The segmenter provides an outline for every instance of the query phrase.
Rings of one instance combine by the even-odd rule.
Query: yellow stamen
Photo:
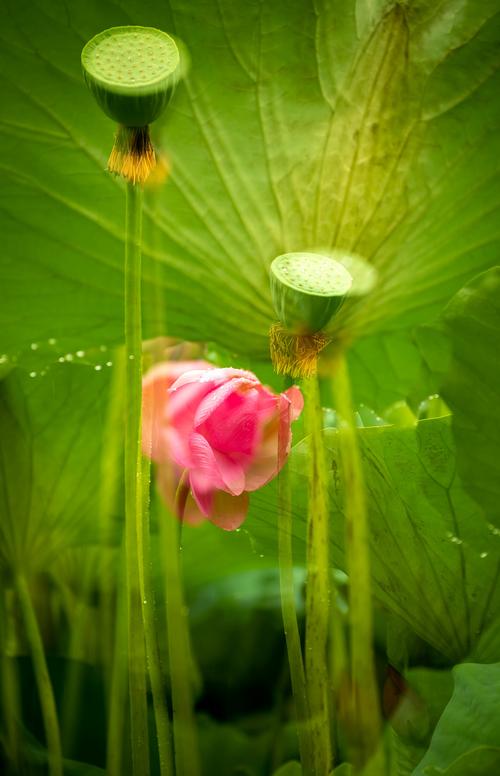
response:
[[[156,165],[156,156],[150,139],[148,127],[129,127],[119,126],[115,138],[115,142],[109,158],[107,168],[109,172],[117,174],[135,184],[145,182]]]
[[[276,372],[280,374],[287,374],[294,378],[309,377],[317,374],[317,365],[319,353],[328,345],[331,340],[324,332],[320,331],[312,334],[298,335],[290,333],[280,323],[276,323],[271,326],[269,334],[271,359]]]

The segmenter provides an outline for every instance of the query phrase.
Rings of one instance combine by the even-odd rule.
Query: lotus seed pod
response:
[[[124,26],[107,29],[95,36],[87,43],[82,52],[82,64],[85,81],[104,113],[125,127],[144,127],[157,119],[167,105],[181,74],[179,50],[176,43],[170,35],[154,28],[135,26]]]
[[[274,305],[278,318],[288,332],[300,335],[314,334],[324,328],[341,305],[352,285],[352,277],[342,264],[328,256],[312,253],[288,253],[277,257],[272,263],[270,269],[271,291]]]

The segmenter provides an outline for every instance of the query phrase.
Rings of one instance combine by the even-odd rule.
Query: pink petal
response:
[[[260,429],[262,422],[258,410],[258,392],[253,388],[243,393],[235,392],[230,394],[207,419],[205,423],[200,425],[199,430],[209,441],[212,447],[233,457],[235,454],[252,457],[260,439]]]
[[[184,374],[173,384],[172,389],[174,391],[186,384],[196,382],[210,382],[215,387],[228,381],[233,378],[243,378],[257,384],[258,380],[254,374],[249,371],[231,368],[211,368],[209,374],[207,370],[193,370]]]
[[[223,487],[222,480],[214,453],[208,442],[201,434],[194,432],[189,436],[189,444],[191,456],[190,477],[195,497],[196,495],[195,491],[205,493]]]
[[[210,385],[206,384],[198,384],[186,385],[173,394],[169,391],[165,423],[176,443],[170,454],[179,464],[185,467],[190,467],[191,454],[189,444],[189,437],[193,430],[193,421],[199,403],[205,394],[210,390]]]
[[[210,519],[216,526],[228,531],[235,530],[242,524],[246,517],[249,504],[249,498],[246,492],[238,496],[233,496],[223,491],[216,491]]]
[[[186,371],[203,365],[210,366],[204,361],[192,361],[170,362],[166,361],[153,366],[143,378],[142,391],[142,444],[144,454],[159,462],[169,457],[167,440],[163,431],[168,424],[167,415],[171,413],[172,402],[167,389]]]
[[[211,391],[201,402],[195,415],[194,426],[198,427],[203,423],[225,402],[228,397],[244,385],[251,385],[247,378],[236,378],[230,380]]]
[[[239,496],[245,488],[245,475],[242,466],[228,456],[215,450],[213,451],[217,464],[218,470],[226,488],[235,496]]]
[[[142,395],[142,448],[145,455],[156,461],[161,460],[165,455],[165,443],[163,431],[165,408],[169,379],[166,375],[155,375],[148,374],[143,382]]]
[[[291,404],[291,409],[290,418],[292,422],[296,420],[300,415],[303,409],[304,403],[304,399],[301,390],[296,386],[292,386],[285,391],[284,394],[289,400]]]
[[[205,490],[202,488],[198,488],[197,478],[195,472],[190,472],[190,478],[191,494],[200,512],[206,517],[210,517],[212,510],[214,494],[214,491],[209,490]]]

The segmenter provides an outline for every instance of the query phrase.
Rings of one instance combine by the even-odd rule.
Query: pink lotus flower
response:
[[[159,485],[166,503],[173,509],[177,490],[177,515],[193,525],[207,518],[224,530],[233,530],[241,525],[246,516],[249,501],[248,492],[257,490],[275,477],[284,464],[291,445],[291,422],[300,415],[303,405],[302,393],[294,386],[278,396],[262,385],[254,374],[248,371],[230,368],[214,368],[206,362],[166,362],[153,367],[143,379],[143,452],[159,465]]]

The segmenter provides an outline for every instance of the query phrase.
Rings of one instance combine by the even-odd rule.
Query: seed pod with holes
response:
[[[272,361],[276,371],[294,377],[307,377],[316,373],[318,355],[331,339],[322,331],[340,307],[352,285],[352,277],[344,266],[329,256],[312,253],[288,253],[278,257],[272,262],[270,270],[271,291],[274,305],[279,321],[270,328],[270,348]]]
[[[98,34],[87,43],[82,52],[82,64],[85,81],[103,112],[119,124],[114,147],[108,163],[108,169],[135,183],[144,182],[155,165],[155,155],[150,141],[148,125],[159,117],[168,104],[182,72],[179,49],[174,39],[165,32],[153,28],[134,26],[113,27]]]
[[[297,334],[311,334],[323,329],[340,306],[351,288],[352,280],[351,276],[344,266],[332,258],[320,254],[310,253],[288,253],[277,257],[272,263],[270,271],[271,289],[274,306],[279,320],[289,332]]]

